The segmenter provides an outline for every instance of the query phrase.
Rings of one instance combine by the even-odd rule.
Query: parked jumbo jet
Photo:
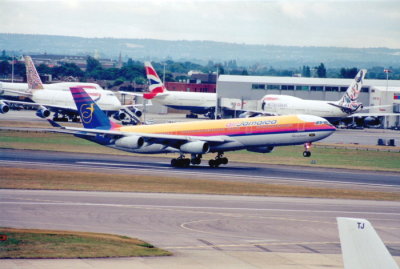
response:
[[[356,76],[354,80],[340,100],[336,101],[306,100],[297,97],[286,95],[271,95],[273,94],[265,95],[262,99],[262,112],[250,111],[242,113],[242,117],[262,114],[277,115],[300,114],[308,114],[322,117],[332,122],[334,122],[357,112],[363,109],[363,105],[357,101],[359,94],[361,90],[364,78],[367,71],[366,69],[361,69]]]
[[[213,119],[216,103],[217,98],[216,93],[188,92],[168,91],[161,80],[153,67],[150,62],[145,62],[145,67],[147,78],[149,82],[149,93],[144,93],[143,96],[145,99],[152,100],[165,106],[176,109],[183,110],[189,110],[193,114],[202,114]]]
[[[71,87],[78,87],[85,88],[90,96],[92,96],[98,105],[110,116],[114,116],[115,119],[120,120],[125,119],[127,114],[132,116],[131,108],[137,117],[141,117],[142,112],[133,106],[123,106],[119,100],[112,91],[102,89],[98,84],[93,83],[71,82],[63,82],[51,84],[43,84],[30,56],[24,56],[25,60],[28,86],[28,91],[20,90],[15,90],[15,86],[4,85],[2,91],[27,97],[35,103],[7,100],[0,100],[0,113],[8,113],[10,104],[37,106],[37,111],[36,113],[39,117],[46,118],[50,116],[50,112],[55,112],[53,120],[68,121],[68,118],[75,121],[77,120],[78,113],[69,89]]]
[[[346,218],[337,218],[344,266],[344,269],[399,269],[398,266],[370,222],[364,219]]]
[[[149,154],[158,153],[180,153],[180,157],[171,161],[171,167],[186,167],[191,164],[200,164],[202,155],[211,152],[217,153],[216,158],[209,161],[209,166],[214,167],[228,163],[228,159],[223,156],[224,152],[244,149],[255,152],[268,153],[272,151],[275,146],[279,146],[305,144],[307,150],[302,154],[306,157],[310,156],[309,146],[312,142],[320,140],[332,134],[336,129],[327,121],[319,117],[306,115],[299,115],[268,117],[262,117],[246,119],[236,119],[209,121],[183,122],[178,123],[132,126],[120,126],[110,121],[89,96],[83,88],[70,88],[81,118],[84,128],[63,127],[50,120],[49,121],[53,126],[62,128],[61,132],[73,133],[78,137],[106,146],[129,152]],[[185,154],[191,154],[191,158],[185,158]]]

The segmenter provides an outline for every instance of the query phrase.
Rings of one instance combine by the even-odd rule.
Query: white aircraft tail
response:
[[[345,93],[339,101],[335,103],[329,103],[342,109],[343,112],[350,114],[354,113],[358,110],[362,108],[362,103],[359,103],[357,100],[361,91],[363,84],[364,78],[367,71],[366,69],[361,69],[358,73],[349,87]]]
[[[146,99],[152,99],[156,96],[160,94],[168,92],[163,83],[159,77],[157,73],[149,61],[144,63],[148,82],[149,80],[149,88],[150,92],[148,93],[144,93],[143,96]]]
[[[364,219],[346,218],[339,218],[337,219],[342,252],[343,260],[345,269],[400,269],[382,241],[369,221]]]
[[[26,68],[26,72],[28,85],[28,91],[44,89],[43,85],[38,73],[30,56],[24,56]]]

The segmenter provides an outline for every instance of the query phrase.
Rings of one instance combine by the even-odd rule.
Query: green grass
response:
[[[302,157],[303,147],[299,146],[278,147],[271,153],[265,154],[253,153],[246,151],[227,152],[226,155],[232,161],[255,163],[308,166],[337,168],[358,169],[381,171],[391,171],[400,172],[400,152],[393,152],[377,151],[375,146],[368,150],[347,149],[343,147],[333,148],[328,148],[319,143],[315,143],[316,146],[312,149],[312,158],[306,158]],[[42,150],[104,154],[135,155],[130,153],[112,149],[98,145],[92,142],[77,138],[71,135],[63,134],[17,132],[0,131],[0,147],[6,148]],[[212,158],[214,155],[208,154],[204,159]],[[158,156],[166,156],[172,159],[171,154],[167,155],[163,154]]]
[[[88,258],[111,257],[159,256],[171,255],[171,253],[157,248],[143,241],[129,237],[106,234],[77,232],[40,230],[24,229],[0,228],[0,235],[6,235],[8,240],[0,241],[0,258]]]

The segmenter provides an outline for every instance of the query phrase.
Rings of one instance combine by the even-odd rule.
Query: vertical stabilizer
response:
[[[38,73],[30,56],[24,56],[25,61],[26,71],[28,86],[28,90],[37,90],[44,89],[43,85]]]
[[[362,104],[357,101],[363,85],[365,74],[366,76],[367,70],[365,69],[361,69],[357,74],[353,81],[345,93],[342,97],[337,103],[338,106],[342,108],[343,111],[349,114],[354,113],[360,108],[362,108]]]
[[[344,269],[400,269],[382,241],[369,221],[364,219],[344,218],[337,218],[344,265]]]
[[[118,125],[110,121],[106,115],[97,105],[93,100],[86,92],[83,88],[77,87],[71,87],[70,90],[77,108],[79,114],[82,122],[85,128],[94,129],[103,129],[108,130],[118,126]]]
[[[143,96],[146,99],[152,99],[159,94],[167,92],[167,90],[153,67],[150,62],[146,62],[144,63],[148,82],[149,80],[149,88],[150,92],[148,93],[144,93]]]

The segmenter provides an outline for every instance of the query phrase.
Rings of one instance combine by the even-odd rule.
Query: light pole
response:
[[[12,72],[11,83],[15,82],[14,81],[14,61],[15,55],[13,55],[12,58]]]
[[[215,115],[215,120],[217,119],[218,105],[218,80],[219,70],[219,66],[217,66],[216,79],[216,99],[215,110],[214,117]]]

